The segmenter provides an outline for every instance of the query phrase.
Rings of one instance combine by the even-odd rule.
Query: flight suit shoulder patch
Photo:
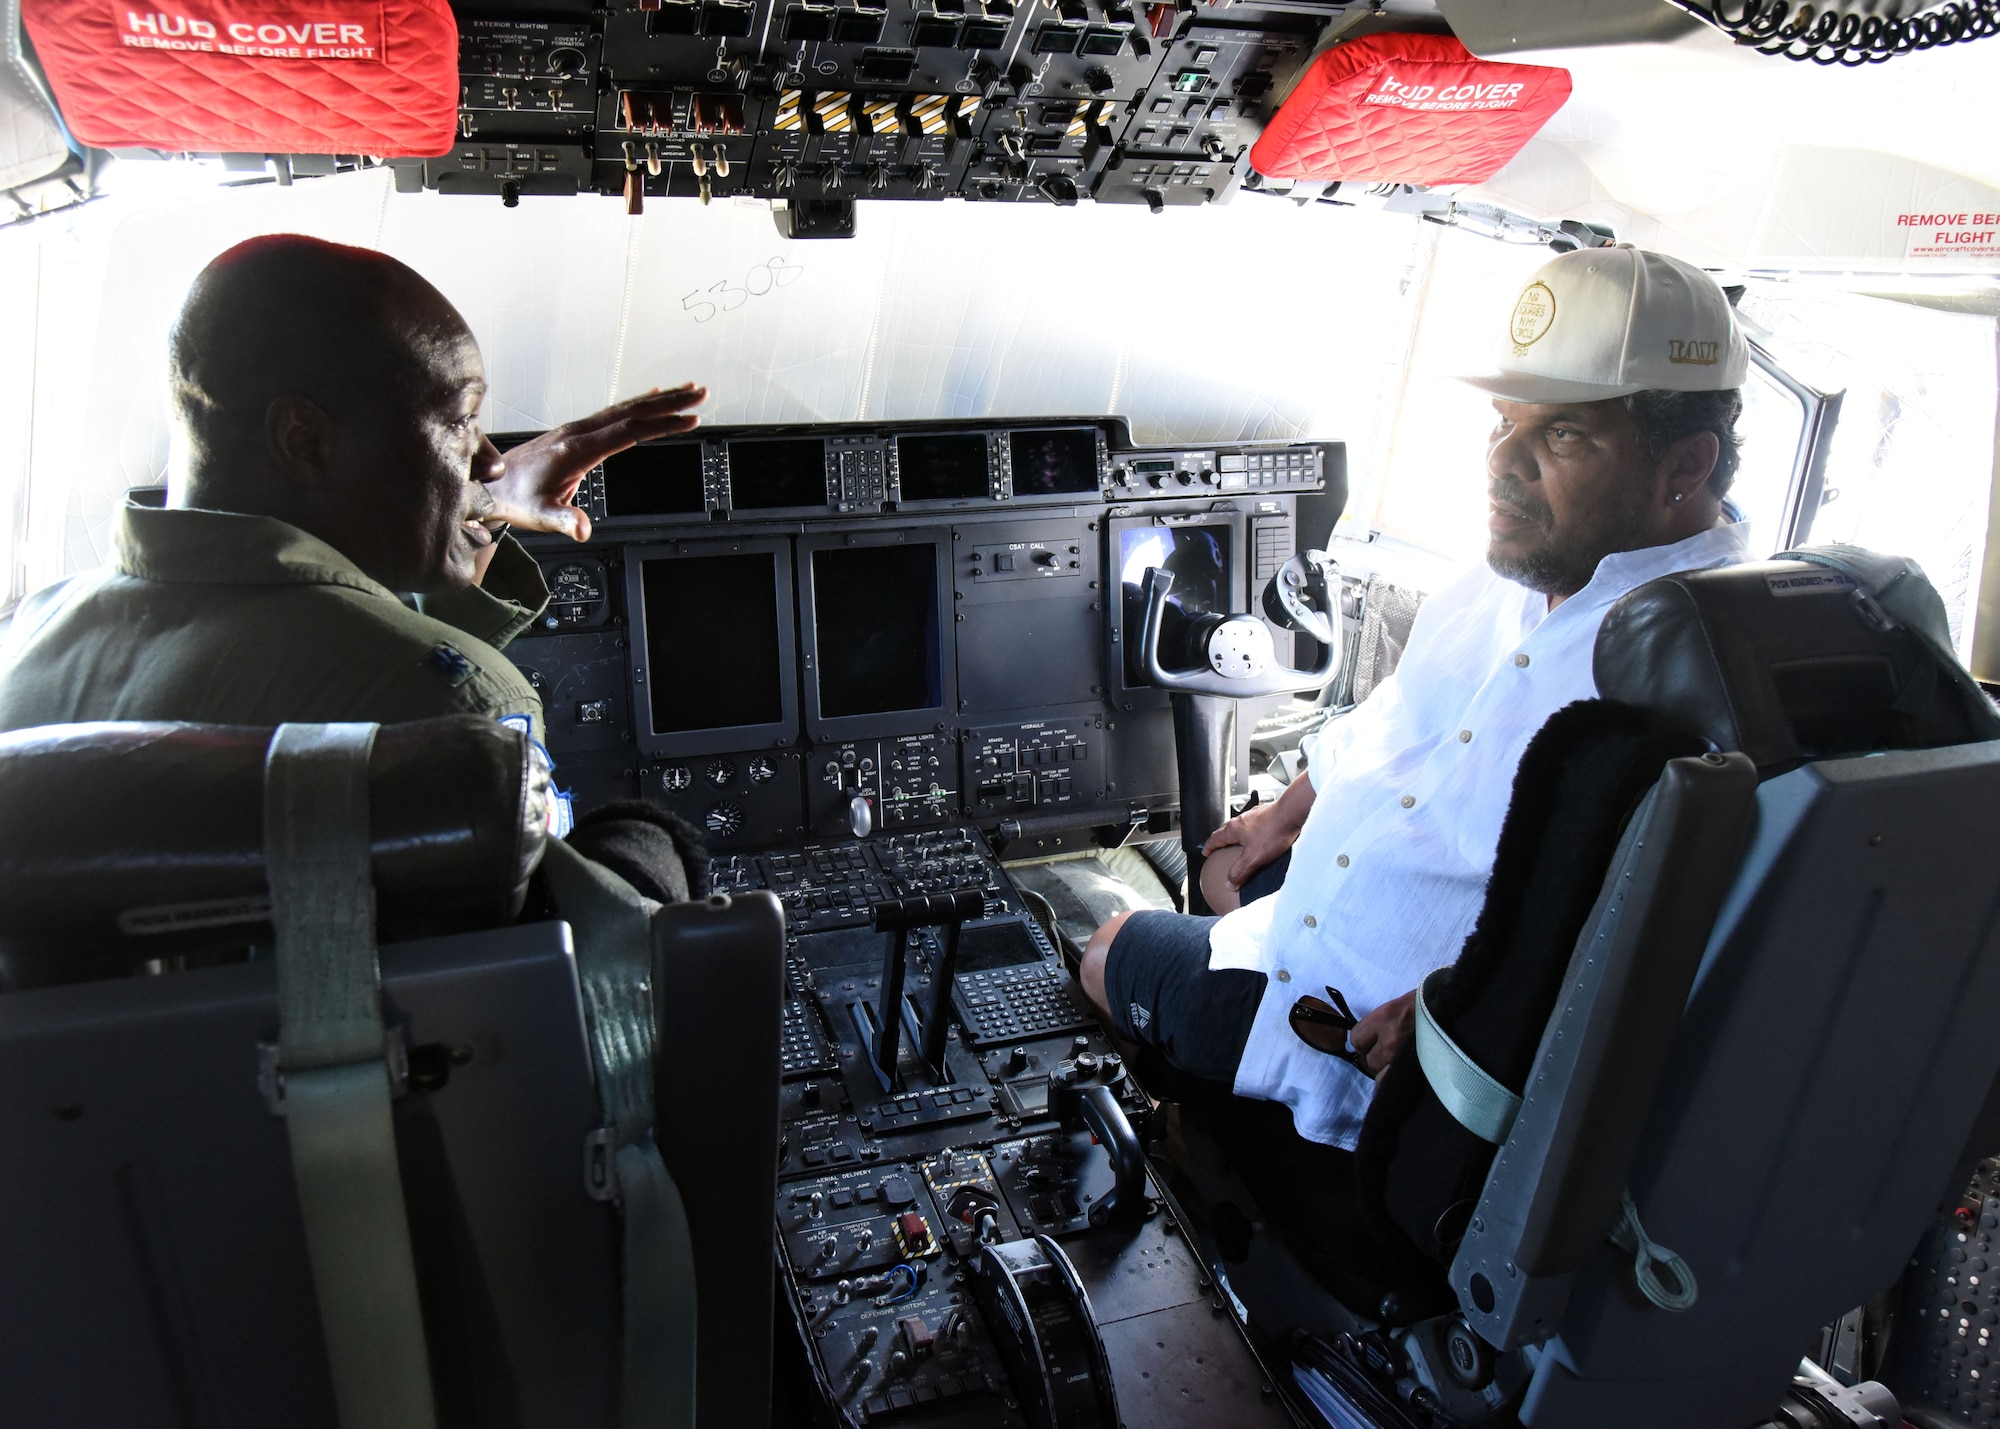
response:
[[[465,684],[480,673],[480,667],[449,642],[438,642],[425,655],[424,662],[446,682],[448,686],[455,689]]]

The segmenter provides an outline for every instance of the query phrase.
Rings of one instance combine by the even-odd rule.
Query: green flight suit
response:
[[[549,594],[535,560],[504,536],[481,586],[421,599],[415,610],[323,541],[273,518],[195,509],[160,509],[148,490],[120,509],[114,534],[115,562],[29,596],[0,627],[0,730],[97,720],[171,720],[247,725],[348,721],[397,722],[457,713],[528,716],[535,739],[544,740],[540,697],[499,649],[538,618]]]

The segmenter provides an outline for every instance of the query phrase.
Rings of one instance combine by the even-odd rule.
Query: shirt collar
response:
[[[1676,543],[1613,553],[1601,559],[1588,585],[1557,608],[1559,612],[1573,605],[1586,608],[1611,602],[1648,581],[1680,571],[1726,564],[1746,558],[1750,552],[1750,527],[1748,521],[1736,521],[1703,530]]]
[[[391,601],[399,599],[329,544],[288,523],[264,516],[189,508],[161,508],[141,497],[121,507],[113,535],[115,565],[125,575],[163,583],[256,585],[315,584],[344,586]]]

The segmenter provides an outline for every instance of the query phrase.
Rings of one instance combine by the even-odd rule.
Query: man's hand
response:
[[[495,505],[490,517],[527,530],[565,534],[584,542],[592,534],[589,515],[570,503],[584,477],[600,462],[639,443],[681,434],[696,428],[700,418],[690,410],[705,401],[708,389],[691,383],[668,391],[655,390],[554,428],[505,453],[505,473],[490,489]]]
[[[1412,991],[1380,1004],[1360,1019],[1348,1034],[1349,1045],[1357,1052],[1370,1075],[1378,1077],[1388,1066],[1413,1031],[1416,991]]]
[[[1250,877],[1282,855],[1297,839],[1313,803],[1314,791],[1310,780],[1302,774],[1288,785],[1280,798],[1268,805],[1256,805],[1217,828],[1203,846],[1204,857],[1213,857],[1219,849],[1235,846],[1243,849],[1224,880],[1232,890],[1239,890]]]

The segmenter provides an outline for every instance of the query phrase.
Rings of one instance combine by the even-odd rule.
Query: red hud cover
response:
[[[1479,60],[1448,34],[1389,33],[1337,43],[1318,55],[1251,150],[1250,163],[1261,174],[1276,178],[1449,185],[1481,182],[1502,169],[1570,96],[1570,76],[1564,69]]]
[[[453,141],[459,89],[456,22],[445,0],[23,0],[23,19],[66,122],[79,140],[97,147],[147,147],[173,151],[434,156],[448,151]]]

